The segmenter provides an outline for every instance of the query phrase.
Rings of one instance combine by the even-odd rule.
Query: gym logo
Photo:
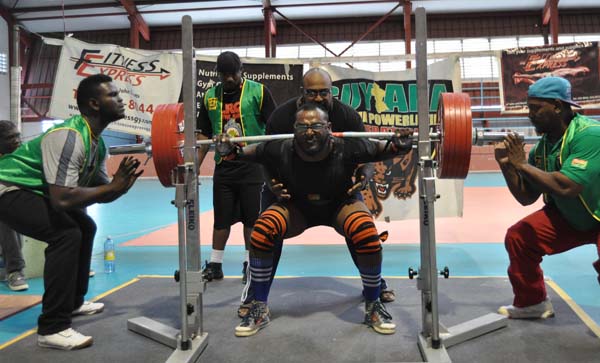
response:
[[[417,159],[415,149],[405,155],[396,157],[392,159],[374,163],[375,169],[375,173],[366,190],[361,191],[366,204],[372,214],[377,218],[383,211],[382,200],[386,200],[391,194],[397,199],[405,200],[411,198],[416,191],[416,186],[417,166],[416,168]]]
[[[417,86],[415,81],[374,81],[366,79],[346,79],[333,82],[332,96],[355,109],[361,117],[367,131],[394,131],[392,128],[418,126],[418,107]],[[429,124],[433,125],[437,124],[437,110],[441,94],[445,92],[453,92],[451,80],[430,80]]]
[[[75,63],[74,68],[78,76],[85,77],[98,73],[107,75],[111,77],[116,81],[126,82],[134,86],[140,86],[144,80],[150,77],[156,77],[162,80],[171,76],[170,72],[159,65],[161,59],[155,59],[148,61],[139,61],[135,59],[116,52],[109,52],[103,55],[100,49],[83,49],[79,57],[70,57],[70,60]]]
[[[209,111],[213,111],[217,110],[217,106],[218,100],[217,98],[208,98],[207,102],[208,104],[208,109]]]
[[[582,170],[586,170],[588,162],[587,160],[584,160],[576,158],[572,160],[571,165],[571,166]]]

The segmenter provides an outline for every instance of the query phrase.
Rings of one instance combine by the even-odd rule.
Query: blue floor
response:
[[[127,195],[110,204],[99,204],[88,209],[99,225],[91,267],[98,273],[90,281],[89,298],[99,295],[139,275],[149,274],[172,275],[178,267],[177,247],[124,247],[119,244],[176,222],[176,209],[170,203],[174,196],[174,189],[165,189],[155,180],[140,180]],[[591,263],[597,258],[596,247],[589,245],[555,256],[548,256],[543,263],[545,274],[554,280],[596,323],[600,323],[600,289]],[[344,243],[337,245],[317,246],[285,245],[278,271],[278,276],[357,276]],[[506,276],[508,259],[502,243],[495,244],[440,244],[437,249],[438,267],[449,266],[451,276]],[[388,276],[407,276],[408,267],[418,268],[420,259],[419,245],[384,245],[384,258],[383,275]],[[0,345],[35,327],[41,309],[39,305],[0,322]],[[107,235],[111,235],[117,245],[116,273],[103,274],[102,244]],[[228,246],[223,266],[225,275],[240,275],[244,250],[242,246]],[[488,187],[505,185],[500,173],[470,174],[465,183],[465,187]],[[212,181],[203,178],[200,196],[201,212],[212,209]],[[43,294],[43,286],[41,278],[29,279],[30,288],[25,294]],[[12,294],[5,284],[0,284],[0,294]],[[207,259],[210,253],[209,247],[202,247],[202,259]],[[499,301],[498,305],[510,303],[513,296],[506,296],[505,301]]]

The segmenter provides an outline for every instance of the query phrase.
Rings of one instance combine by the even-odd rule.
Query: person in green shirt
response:
[[[545,318],[554,316],[554,310],[546,292],[541,266],[542,256],[560,253],[585,244],[597,244],[600,250],[600,122],[573,112],[571,106],[580,107],[571,98],[571,84],[566,79],[558,77],[545,77],[532,84],[528,91],[529,118],[541,138],[526,157],[523,141],[515,133],[509,133],[503,142],[496,144],[495,156],[511,193],[520,204],[531,205],[543,194],[544,207],[519,221],[508,229],[504,243],[510,259],[508,274],[515,295],[513,305],[501,306],[498,312],[511,318]],[[600,275],[600,259],[593,264]]]
[[[131,156],[125,157],[111,180],[108,176],[106,168],[106,147],[100,135],[109,124],[124,117],[125,108],[117,87],[109,76],[97,73],[82,80],[77,89],[77,103],[80,113],[51,128],[36,138],[23,144],[13,152],[0,157],[0,222],[19,233],[47,243],[44,266],[44,291],[41,314],[38,319],[38,346],[67,350],[84,348],[93,344],[92,337],[80,333],[72,328],[72,316],[96,314],[103,311],[104,303],[84,301],[88,288],[89,272],[95,234],[97,229],[94,221],[86,212],[86,207],[96,203],[108,203],[124,195],[142,173],[137,171],[141,163]]]

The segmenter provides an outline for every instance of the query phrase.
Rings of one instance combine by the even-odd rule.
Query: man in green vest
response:
[[[264,135],[266,122],[276,106],[269,90],[263,84],[242,78],[242,63],[237,54],[228,51],[220,54],[217,59],[216,69],[221,82],[208,90],[205,95],[199,111],[197,126],[200,131],[199,140],[223,133],[232,137]],[[254,224],[259,214],[261,189],[264,179],[262,168],[238,161],[224,160],[215,152],[215,167],[213,179],[213,198],[214,220],[211,257],[202,272],[206,280],[223,279],[222,265],[225,246],[229,237],[231,226],[239,221],[243,223],[244,238],[246,249],[246,255],[242,270],[244,284],[248,264],[250,241],[250,236]],[[199,161],[201,165],[208,149],[208,144],[199,150]]]
[[[524,218],[508,229],[505,239],[505,244],[510,260],[508,275],[515,294],[513,304],[501,307],[498,312],[511,318],[545,318],[554,316],[554,310],[546,292],[542,270],[540,266],[543,256],[560,253],[585,244],[600,244],[600,122],[573,112],[571,106],[580,107],[571,98],[571,84],[566,79],[558,77],[547,77],[537,81],[528,90],[529,119],[542,139],[531,149],[527,160],[522,140],[516,134],[509,134],[495,149],[495,155],[511,193],[520,204],[531,205],[543,194],[545,204],[542,209]],[[593,264],[600,275],[600,261]]]
[[[125,157],[110,181],[105,166],[106,148],[100,135],[109,124],[124,117],[125,108],[117,87],[109,76],[98,74],[82,80],[77,88],[77,103],[80,113],[51,128],[40,136],[22,145],[12,153],[0,157],[0,221],[19,233],[48,243],[45,253],[44,278],[44,293],[42,301],[42,312],[38,319],[38,346],[67,350],[85,348],[93,343],[92,337],[84,335],[71,328],[73,315],[93,315],[102,311],[105,304],[83,300],[88,288],[90,264],[96,227],[92,218],[87,215],[85,208],[95,203],[108,203],[125,194],[141,174],[137,172],[139,161],[130,157]]]

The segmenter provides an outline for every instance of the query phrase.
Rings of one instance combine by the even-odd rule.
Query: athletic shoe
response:
[[[38,335],[38,345],[43,347],[66,350],[71,350],[84,348],[92,345],[93,341],[92,337],[83,335],[71,328],[69,328],[57,333],[48,335]]]
[[[511,305],[506,306],[502,306],[498,309],[498,313],[509,317],[513,319],[543,319],[551,317],[554,317],[554,312],[553,307],[548,296],[546,299],[540,303],[522,308]]]
[[[89,276],[90,278],[95,276],[95,271],[92,269],[90,269],[89,272]]]
[[[364,323],[370,327],[376,332],[382,334],[394,334],[396,326],[392,321],[392,317],[386,309],[384,305],[378,300],[374,300],[376,301],[366,302],[366,309]]]
[[[243,261],[242,278],[242,283],[244,286],[247,282],[248,270],[248,263],[246,260],[244,263]]]
[[[237,313],[238,317],[243,318],[244,318],[248,315],[251,310],[253,303],[251,302],[247,303],[244,303],[239,306],[237,310]]]
[[[389,303],[395,301],[395,293],[393,289],[389,289],[385,280],[382,277],[381,282],[380,301],[383,303]]]
[[[222,263],[218,263],[205,261],[205,265],[202,271],[202,276],[205,281],[211,281],[214,279],[218,280],[223,279]]]
[[[75,309],[72,313],[72,315],[91,315],[102,312],[104,308],[104,304],[102,303],[96,302],[84,301],[84,302],[79,308]]]
[[[22,270],[18,270],[13,272],[9,274],[7,279],[8,285],[9,288],[14,291],[21,291],[26,290],[30,287],[29,286],[25,278],[24,274]]]
[[[250,336],[255,334],[262,328],[269,324],[270,320],[270,312],[268,307],[265,302],[253,301],[252,306],[249,313],[243,318],[241,323],[235,328],[235,335],[239,337],[245,337]]]
[[[396,301],[395,300],[395,293],[393,289],[389,289],[385,280],[386,279],[381,279],[381,288],[379,296],[380,301],[384,303],[388,303]],[[364,301],[364,289],[362,292],[363,299]]]

